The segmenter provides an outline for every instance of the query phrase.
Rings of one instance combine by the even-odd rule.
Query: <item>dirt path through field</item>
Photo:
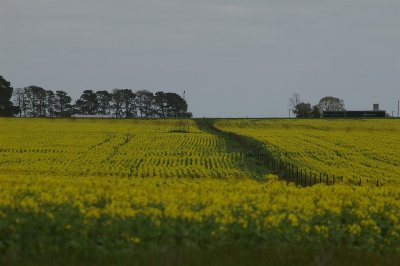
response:
[[[224,140],[228,152],[239,152],[244,155],[244,159],[240,167],[246,172],[250,173],[250,177],[257,179],[263,179],[267,174],[272,173],[268,169],[259,163],[256,158],[253,151],[249,147],[242,145],[239,141],[232,137],[219,131],[212,127],[212,121],[208,119],[196,119],[197,126],[202,130],[207,133],[212,134]]]

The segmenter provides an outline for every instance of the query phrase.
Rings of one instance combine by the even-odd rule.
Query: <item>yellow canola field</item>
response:
[[[223,138],[201,131],[193,120],[186,121],[174,120],[118,120],[84,119],[12,119],[1,118],[0,123],[0,175],[12,176],[16,175],[35,176],[92,176],[143,177],[245,177],[253,174],[242,170],[244,155],[238,152],[229,152]],[[189,124],[190,133],[179,133],[174,131],[181,129],[181,123]]]
[[[76,236],[75,243],[90,238],[106,237],[110,242],[119,240],[126,244],[152,243],[155,233],[162,240],[182,238],[197,245],[205,244],[218,245],[225,241],[267,244],[298,242],[310,243],[317,246],[321,244],[348,246],[365,249],[391,249],[400,251],[400,190],[391,186],[380,188],[366,186],[354,187],[344,185],[328,186],[323,184],[303,189],[277,181],[270,175],[269,179],[262,182],[249,179],[222,179],[132,178],[106,178],[92,177],[78,178],[66,177],[62,179],[50,177],[24,178],[1,178],[0,197],[0,218],[3,232],[12,231],[17,232],[37,227],[36,221],[50,225],[45,230],[55,230],[61,235]],[[11,235],[5,233],[3,240]],[[46,233],[41,232],[43,238]]]
[[[300,189],[291,184],[277,181],[274,176],[252,179],[254,173],[244,166],[244,154],[230,151],[223,137],[200,130],[193,119],[189,121],[190,133],[177,133],[181,122],[173,120],[0,119],[0,252],[46,254],[51,251],[120,250],[157,245],[167,247],[178,245],[201,247],[223,246],[236,244],[253,247],[304,243],[318,248],[325,245],[370,250],[389,250],[400,251],[400,190],[395,186],[382,187],[337,185],[333,186],[319,185]],[[291,129],[300,141],[305,131],[309,137],[318,132],[332,133],[333,140],[337,139],[333,133],[341,132],[340,126],[333,121],[329,130],[316,130],[306,123],[314,123],[312,127],[323,126],[328,121],[281,121],[225,120],[217,123],[218,127],[248,134],[263,139],[269,129],[290,137]],[[398,124],[385,125],[386,139],[396,140]],[[274,152],[292,159],[298,158],[276,144]],[[367,137],[368,130],[348,129],[348,137],[360,130]],[[295,147],[305,150],[300,144],[313,146],[313,141],[300,142]],[[268,133],[278,142],[282,136]],[[368,146],[366,152],[380,152]],[[321,135],[325,142],[329,142],[329,136]],[[322,160],[318,167],[329,165]],[[342,154],[351,154],[348,147]],[[393,153],[393,158],[400,156],[388,147]],[[304,126],[289,126],[304,122]],[[369,133],[381,130],[371,128]],[[352,145],[354,150],[362,146]],[[375,146],[384,145],[384,140]]]
[[[305,170],[359,180],[375,180],[396,182],[400,180],[400,120],[389,119],[281,119],[228,119],[216,121],[215,126],[224,131],[229,131],[257,139],[269,151],[276,157],[291,163]]]

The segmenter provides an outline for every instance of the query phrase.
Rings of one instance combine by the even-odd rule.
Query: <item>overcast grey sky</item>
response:
[[[15,88],[35,84],[51,90],[63,89],[76,99],[84,89],[103,89],[124,88],[172,91],[181,94],[185,89],[191,111],[197,116],[244,117],[287,116],[288,100],[293,93],[299,93],[302,100],[315,104],[322,96],[331,95],[344,99],[347,109],[371,109],[373,103],[378,103],[390,113],[397,108],[397,100],[400,96],[400,0],[394,0],[230,0],[112,0],[0,0],[0,72]]]

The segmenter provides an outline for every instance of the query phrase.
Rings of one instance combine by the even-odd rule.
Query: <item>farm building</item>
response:
[[[323,117],[331,118],[338,117],[368,117],[372,118],[377,117],[386,117],[386,111],[382,110],[379,110],[379,104],[374,104],[373,106],[373,110],[365,111],[323,111],[322,114]]]
[[[338,118],[347,117],[351,118],[354,117],[367,118],[371,118],[386,117],[386,111],[384,110],[379,110],[379,104],[374,104],[373,106],[373,110],[355,111],[350,111],[344,110],[346,111],[323,111],[322,116],[328,118]]]
[[[323,111],[323,117],[327,118],[346,117],[354,117],[367,118],[371,118],[386,117],[386,111]]]

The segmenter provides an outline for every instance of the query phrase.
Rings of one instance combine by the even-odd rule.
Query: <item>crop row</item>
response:
[[[33,178],[13,178],[1,177],[0,198],[0,251],[6,251],[12,247],[27,248],[23,252],[46,252],[51,245],[60,249],[82,249],[86,245],[97,248],[134,247],[140,245],[161,245],[214,246],[239,243],[253,246],[284,245],[290,243],[301,243],[313,246],[324,245],[346,247],[369,250],[387,250],[400,251],[400,190],[392,186],[377,189],[373,187],[352,187],[344,185],[328,186],[322,184],[302,189],[276,181],[272,175],[264,182],[247,179],[202,179],[152,178],[138,179],[89,177],[79,178],[71,177],[59,178],[41,176]]]
[[[276,158],[285,161],[305,170],[325,174],[334,175],[340,178],[357,180],[362,179],[392,181],[398,181],[400,174],[400,120],[279,120],[266,119],[262,120],[220,120],[215,123],[216,127],[222,130],[232,132],[253,138],[262,143],[266,149]]]
[[[127,177],[244,177],[248,175],[241,167],[245,156],[238,152],[229,152],[224,139],[202,131],[197,127],[195,121],[184,121],[189,125],[190,133],[177,133],[174,129],[180,127],[181,120],[121,120],[117,121],[101,120],[75,120],[1,119],[0,124],[0,173],[9,176],[18,175],[39,176],[43,175],[64,176],[104,176]]]

